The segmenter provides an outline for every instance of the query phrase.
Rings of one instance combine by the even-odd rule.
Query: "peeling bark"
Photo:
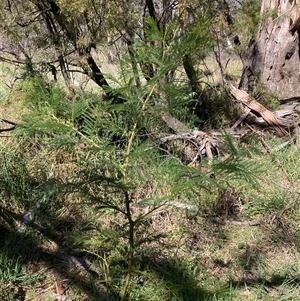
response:
[[[273,0],[264,0],[262,3],[261,14],[268,14],[272,15],[260,25],[259,31],[256,38],[249,43],[249,52],[241,56],[244,66],[243,76],[239,87],[249,92],[253,90],[255,84],[254,79],[262,82],[271,92],[275,92],[282,99],[300,96],[300,61],[299,38],[298,28],[299,18],[299,1]],[[277,10],[277,15],[270,14],[270,10]]]

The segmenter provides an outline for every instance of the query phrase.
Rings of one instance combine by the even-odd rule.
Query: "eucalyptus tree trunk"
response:
[[[276,93],[280,99],[285,99],[300,96],[300,53],[299,48],[300,16],[299,12],[300,4],[300,0],[263,0],[261,8],[262,21],[256,37],[250,42],[248,51],[241,56],[244,67],[240,88],[252,93],[257,81],[261,82],[272,92]]]

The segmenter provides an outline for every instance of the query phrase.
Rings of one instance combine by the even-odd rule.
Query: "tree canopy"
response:
[[[228,14],[228,5],[223,1],[208,1],[203,3],[196,1],[151,1],[89,1],[81,0],[71,2],[62,0],[47,0],[43,1],[29,1],[25,3],[21,1],[5,1],[1,3],[1,17],[2,59],[23,65],[28,73],[34,74],[39,71],[42,62],[53,65],[61,72],[66,83],[70,84],[72,67],[77,67],[102,88],[109,85],[100,67],[101,63],[96,55],[105,52],[109,48],[117,52],[115,58],[128,54],[131,58],[134,70],[143,72],[138,76],[148,79],[154,76],[155,64],[146,62],[141,51],[136,49],[142,43],[156,47],[163,47],[163,43],[175,42],[184,46],[181,55],[184,56],[183,65],[192,85],[196,88],[195,73],[200,60],[208,54],[217,39],[216,34],[224,35],[215,23],[221,24]],[[160,41],[155,41],[154,34],[161,33]],[[153,29],[155,25],[158,32],[150,34],[149,29]],[[185,46],[183,39],[189,39],[189,45]],[[173,66],[175,70],[178,66]]]

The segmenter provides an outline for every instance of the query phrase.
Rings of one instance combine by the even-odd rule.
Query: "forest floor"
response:
[[[300,300],[300,203],[299,199],[300,183],[300,154],[298,141],[277,152],[273,149],[289,137],[278,138],[261,131],[249,135],[235,142],[249,168],[249,176],[254,171],[254,177],[236,179],[215,170],[214,175],[203,180],[195,178],[185,192],[177,192],[179,197],[160,207],[141,223],[135,234],[142,243],[136,245],[133,274],[130,284],[130,300],[142,301],[151,300],[193,301],[198,300]],[[118,300],[123,283],[128,246],[125,234],[126,221],[112,209],[98,210],[83,197],[73,194],[57,194],[58,187],[65,185],[69,179],[76,179],[81,172],[77,164],[86,151],[80,144],[71,149],[55,149],[39,137],[16,135],[12,132],[1,132],[0,148],[0,299],[4,301],[55,300]],[[136,171],[141,174],[141,179],[134,191],[132,210],[135,215],[148,213],[152,205],[139,203],[140,199],[163,198],[177,188],[172,172],[173,161],[164,154],[154,152],[144,159],[144,169],[140,172],[141,165],[138,157]],[[0,117],[13,120],[18,122],[25,109],[16,96],[14,101],[0,101]],[[199,173],[199,168],[195,166],[195,173]],[[205,167],[210,168],[209,161]]]
[[[131,300],[300,300],[299,288],[300,268],[300,228],[299,177],[300,155],[297,144],[269,155],[253,136],[248,143],[256,145],[257,151],[251,160],[260,165],[261,173],[257,175],[257,183],[253,185],[246,182],[230,186],[222,185],[192,201],[199,208],[195,211],[165,206],[152,215],[151,220],[146,222],[143,238],[160,235],[159,239],[151,240],[138,249],[136,259],[137,271],[134,275],[131,286]],[[78,231],[89,225],[105,225],[115,230],[123,223],[108,209],[101,214],[83,203],[81,199],[63,196],[55,198],[36,211],[35,223],[25,226],[21,222],[28,209],[28,197],[33,195],[30,189],[42,184],[29,183],[36,172],[46,175],[55,174],[56,178],[64,179],[77,172],[69,159],[71,154],[60,151],[50,153],[37,141],[14,137],[1,137],[1,173],[2,183],[0,224],[1,228],[0,263],[0,292],[1,300],[94,300],[98,300],[101,289],[116,298],[118,288],[122,281],[122,271],[123,265],[121,256],[108,242],[103,253],[97,253],[95,245],[110,238],[110,233],[96,234],[88,247],[81,247]],[[150,180],[138,189],[136,198],[151,197],[153,190],[159,184]],[[281,143],[279,138],[269,138],[265,141],[272,147]],[[171,187],[167,179],[160,191],[167,194]],[[92,263],[93,270],[75,261],[88,260]],[[91,234],[84,234],[88,240]],[[4,112],[10,112],[7,106]]]

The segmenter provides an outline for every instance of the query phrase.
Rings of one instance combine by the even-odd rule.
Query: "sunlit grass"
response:
[[[268,153],[255,135],[236,143],[237,155],[246,160],[249,167],[259,167],[257,173],[251,173],[256,169],[249,169],[249,177],[231,178],[232,165],[227,166],[227,173],[222,173],[215,162],[215,174],[209,173],[206,179],[199,169],[188,169],[176,159],[175,155],[159,150],[151,143],[140,146],[136,145],[128,173],[131,187],[133,216],[138,217],[143,214],[149,214],[140,224],[135,234],[138,238],[136,246],[136,255],[130,289],[132,300],[271,300],[298,299],[300,247],[299,165],[300,157],[297,144],[280,151],[271,151],[283,141],[277,138],[265,139],[270,149]],[[113,207],[100,211],[82,194],[68,192],[70,182],[89,177],[88,170],[97,171],[96,175],[108,178],[116,175],[104,168],[109,161],[95,153],[82,142],[66,147],[55,148],[51,143],[52,135],[43,136],[12,132],[12,136],[0,141],[1,214],[0,219],[1,234],[0,255],[0,265],[4,266],[0,281],[8,285],[15,282],[30,295],[38,299],[36,285],[28,283],[26,277],[34,276],[52,292],[56,292],[57,285],[68,279],[68,291],[75,300],[92,300],[96,287],[103,289],[108,296],[118,298],[124,279],[124,269],[128,247],[126,236],[126,221]],[[97,274],[77,270],[74,266],[58,260],[52,255],[56,252],[88,258]],[[7,102],[1,109],[6,118],[17,118],[23,108],[20,95],[23,91],[15,90],[16,101]],[[95,197],[121,202],[119,195],[100,191]],[[22,218],[28,210],[33,210],[34,218],[27,226],[21,225]],[[195,206],[197,210],[179,209],[168,202],[179,202]],[[232,224],[231,222],[247,222],[258,219],[261,223],[254,226],[247,224]],[[162,205],[151,213],[152,203]],[[13,233],[22,246],[10,240]],[[210,164],[203,163],[202,169],[210,170]],[[47,281],[39,278],[43,273],[48,277]],[[38,201],[44,197],[45,201],[37,206]],[[224,150],[230,154],[230,146]],[[119,158],[121,151],[113,158]]]

